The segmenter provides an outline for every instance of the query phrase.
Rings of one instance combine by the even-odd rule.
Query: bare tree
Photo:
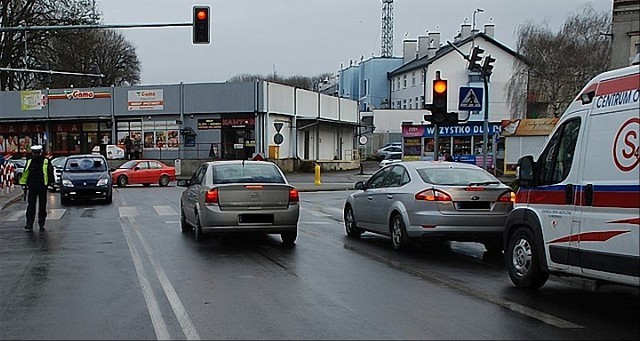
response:
[[[62,70],[81,73],[93,73],[98,70],[92,70],[92,65],[96,65],[101,73],[106,76],[99,83],[104,86],[116,86],[137,84],[140,80],[140,64],[133,46],[125,39],[123,35],[113,30],[86,30],[82,31],[69,31],[70,34],[60,35],[53,40],[49,49],[41,55],[39,59],[49,61],[54,65],[56,70]],[[88,87],[96,85],[96,79],[83,76],[53,75],[50,84],[46,84],[43,79],[40,79],[41,87],[61,88],[73,86],[78,87]]]
[[[91,65],[95,63],[106,77],[102,81],[103,85],[118,85],[137,84],[140,79],[140,64],[134,47],[120,34],[112,30],[46,30],[48,31],[7,32],[0,34],[0,67],[36,69],[49,62],[52,68],[58,71],[86,73],[91,72]],[[92,0],[0,0],[0,22],[2,27],[33,26],[59,26],[99,24],[100,18]],[[0,90],[14,90],[49,86],[53,87],[88,86],[95,84],[90,77],[52,75],[50,82],[48,77],[36,76],[31,73],[0,72]]]
[[[91,0],[0,0],[0,26],[5,27],[32,26],[75,25],[96,23],[98,19],[93,9]],[[4,32],[0,34],[0,67],[23,68],[33,68],[41,64],[34,56],[47,47],[52,39],[60,33],[55,31],[31,31],[29,32]],[[34,82],[34,74],[20,73],[0,72],[0,90],[11,90],[24,89]]]
[[[317,91],[319,84],[330,76],[330,73],[324,73],[319,75],[310,77],[298,75],[284,78],[276,74],[270,74],[265,76],[257,74],[242,74],[234,76],[228,79],[227,82],[250,82],[258,80],[261,80],[295,87],[312,91]]]
[[[568,17],[563,26],[556,34],[546,25],[536,25],[530,22],[520,26],[518,32],[517,51],[525,58],[526,63],[517,62],[513,67],[516,71],[507,84],[508,96],[515,118],[530,117],[559,117],[575,97],[576,93],[594,76],[606,70],[609,58],[610,42],[602,33],[608,31],[611,21],[609,13],[598,13],[590,5],[579,13]]]

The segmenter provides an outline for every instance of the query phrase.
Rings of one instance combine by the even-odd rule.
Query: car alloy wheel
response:
[[[393,249],[397,250],[401,250],[405,249],[408,243],[408,237],[407,239],[404,223],[401,216],[399,214],[395,214],[392,220],[391,229],[391,237],[392,245]]]
[[[187,221],[184,213],[184,209],[181,204],[180,220],[181,228],[182,232],[188,232],[192,230],[194,228],[190,225],[189,225]]]
[[[198,213],[196,211],[195,216],[194,236],[196,241],[199,242],[203,240],[203,233],[199,217]]]
[[[124,187],[128,184],[128,180],[126,176],[124,175],[120,175],[117,179],[117,183],[119,187]]]
[[[159,180],[159,185],[162,186],[167,186],[169,184],[170,180],[168,176],[166,175],[162,175]]]
[[[349,237],[358,238],[363,233],[360,229],[356,227],[356,224],[354,215],[352,207],[349,205],[345,207],[344,216],[345,229],[346,233]]]

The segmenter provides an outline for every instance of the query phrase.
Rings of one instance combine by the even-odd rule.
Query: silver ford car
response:
[[[411,241],[442,239],[458,241],[474,241],[483,243],[488,251],[495,252],[502,251],[502,239],[506,218],[513,207],[514,195],[512,189],[478,166],[461,163],[436,161],[416,161],[397,163],[383,168],[374,174],[365,182],[357,182],[354,187],[358,190],[347,198],[344,208],[344,219],[347,236],[358,237],[365,231],[390,236],[393,249],[402,249]]]
[[[177,185],[186,188],[182,194],[180,204],[182,232],[194,230],[196,240],[201,240],[205,231],[220,234],[238,232],[264,232],[272,234],[280,234],[283,242],[288,245],[293,245],[297,237],[297,226],[299,215],[299,192],[289,183],[280,169],[273,163],[261,161],[217,161],[203,163],[189,180],[178,180]]]

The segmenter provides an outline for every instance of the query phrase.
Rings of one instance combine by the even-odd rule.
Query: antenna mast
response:
[[[382,10],[382,29],[381,56],[384,58],[389,58],[393,56],[393,31],[394,27],[393,12],[393,0],[382,0],[383,5]]]

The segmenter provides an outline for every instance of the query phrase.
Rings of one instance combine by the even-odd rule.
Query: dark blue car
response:
[[[112,201],[112,182],[107,161],[102,155],[89,155],[79,155],[69,156],[66,160],[61,176],[60,197],[62,206],[67,204],[72,200],[84,200],[103,199],[109,205]]]

